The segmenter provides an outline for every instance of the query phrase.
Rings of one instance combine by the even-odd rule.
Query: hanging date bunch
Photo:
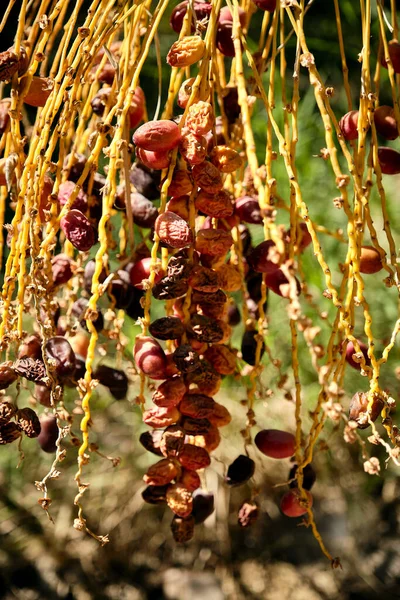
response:
[[[156,457],[143,475],[143,501],[170,509],[172,535],[177,542],[189,542],[196,528],[214,512],[216,490],[207,489],[207,472],[214,469],[220,474],[218,488],[247,487],[248,499],[239,509],[238,524],[249,527],[261,511],[264,473],[286,463],[286,490],[275,497],[284,516],[303,518],[333,566],[339,566],[318,532],[311,489],[318,478],[313,461],[334,431],[344,444],[358,443],[365,471],[372,475],[381,472],[376,449],[382,448],[388,462],[399,468],[399,431],[394,422],[396,380],[390,367],[399,328],[397,311],[399,282],[396,230],[389,217],[392,177],[400,172],[398,81],[400,52],[395,1],[391,3],[392,13],[378,2],[361,1],[359,55],[347,55],[338,0],[331,2],[336,22],[335,60],[343,66],[341,89],[330,87],[318,69],[318,56],[307,43],[307,24],[315,7],[303,0],[190,1],[170,2],[95,0],[86,14],[75,2],[22,1],[13,45],[0,54],[0,203],[2,286],[0,302],[0,445],[27,450],[26,438],[37,438],[38,450],[53,454],[50,470],[36,486],[43,496],[38,501],[51,517],[51,478],[66,477],[61,463],[67,453],[77,452],[75,527],[106,543],[109,538],[88,528],[84,498],[97,446],[91,440],[97,396],[124,403],[142,418],[141,445]],[[304,127],[302,112],[305,101],[313,105],[312,133]],[[382,294],[393,309],[384,324],[374,322],[381,310]],[[1,18],[0,30],[11,26],[12,1]],[[306,173],[301,153],[302,138],[310,145]],[[350,80],[347,60],[359,59]],[[371,47],[371,28],[380,44]]]

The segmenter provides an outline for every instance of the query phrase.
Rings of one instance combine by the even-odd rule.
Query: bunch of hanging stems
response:
[[[128,356],[121,326],[135,295],[137,317],[143,330],[130,357],[138,405],[142,405],[145,423],[163,433],[159,446],[153,431],[146,444],[163,458],[146,474],[147,498],[156,493],[174,512],[173,532],[177,541],[186,541],[192,534],[193,491],[199,486],[211,451],[219,444],[218,430],[230,417],[213,398],[223,376],[245,371],[247,377],[247,422],[242,432],[246,473],[231,465],[228,474],[232,483],[243,483],[252,477],[255,421],[254,409],[265,353],[280,372],[280,365],[264,342],[269,320],[265,310],[268,290],[283,297],[287,307],[294,387],[295,434],[263,429],[254,441],[261,452],[274,458],[295,457],[296,468],[286,510],[304,518],[333,567],[341,563],[329,553],[316,527],[305,474],[328,416],[338,409],[348,438],[359,439],[368,469],[379,468],[369,457],[356,428],[371,427],[373,443],[381,444],[398,467],[400,437],[390,415],[395,402],[379,385],[380,371],[393,348],[400,325],[399,318],[380,357],[375,356],[371,314],[365,294],[364,275],[386,270],[385,286],[399,287],[399,266],[388,214],[382,174],[399,173],[396,152],[385,159],[379,146],[379,122],[374,116],[378,108],[381,78],[389,78],[393,105],[387,112],[396,139],[400,130],[396,3],[392,0],[388,17],[380,1],[361,0],[361,89],[357,102],[352,98],[338,0],[333,0],[348,113],[340,122],[331,108],[333,90],[324,85],[303,28],[313,2],[252,0],[204,3],[190,0],[172,12],[171,23],[179,37],[167,56],[170,73],[166,102],[160,116],[163,57],[157,32],[169,8],[169,0],[134,2],[130,0],[93,0],[81,25],[83,1],[22,0],[13,48],[1,54],[0,224],[6,227],[8,249],[0,237],[0,258],[5,267],[0,308],[1,388],[7,390],[0,430],[1,443],[44,434],[35,412],[16,407],[21,377],[41,388],[45,413],[53,412],[58,428],[54,443],[55,459],[48,474],[36,486],[44,495],[39,501],[50,517],[49,479],[60,476],[57,467],[65,455],[62,443],[73,421],[63,401],[64,384],[76,387],[83,415],[80,425],[75,526],[105,544],[109,538],[89,530],[81,502],[89,484],[82,482],[83,468],[89,461],[92,392],[99,381],[113,394],[117,374],[96,369],[99,334],[116,350],[116,366]],[[347,232],[330,231],[312,220],[297,177],[296,154],[298,142],[301,68],[308,75],[325,133],[323,156],[332,171],[339,192],[334,204],[344,211]],[[332,302],[334,313],[325,354],[315,340],[303,314],[302,302],[308,303],[328,325],[308,290],[301,253],[309,242],[325,280],[324,296]],[[299,331],[304,334],[320,387],[308,433],[302,419],[302,391],[298,344]],[[137,219],[137,193],[146,194],[132,174],[138,165],[159,184],[159,206],[150,225]],[[141,74],[153,45],[156,49],[159,98],[153,121],[147,114],[144,98],[138,92]],[[349,420],[339,410],[346,365],[356,369],[369,380],[370,390],[354,398]],[[319,239],[327,234],[348,247],[339,285],[335,286]],[[240,318],[246,328],[240,352],[231,345],[232,312],[228,293],[240,294]],[[267,111],[264,162],[257,160],[253,114],[259,104]],[[373,224],[369,202],[373,188],[380,198],[388,256]],[[245,223],[262,226],[264,243],[248,250]],[[279,193],[285,182],[274,177],[276,160],[283,161],[290,190],[287,203]],[[151,307],[155,297],[165,299],[166,321],[151,323]],[[375,8],[379,26],[378,55],[371,53],[371,13]],[[85,359],[79,379],[73,366],[66,375],[62,370],[74,352]],[[247,38],[250,22],[259,30],[258,52],[251,53]],[[362,312],[367,345],[354,336],[355,319]],[[144,410],[155,379],[165,381],[156,390],[155,407]],[[287,65],[287,43],[296,39],[296,49],[290,76]],[[97,326],[101,299],[107,299],[107,326]],[[84,310],[77,316],[75,301],[86,284]],[[252,302],[249,273],[258,276],[256,303]],[[10,0],[0,24],[2,32],[16,0]],[[289,230],[277,225],[276,216],[288,213]],[[374,422],[380,412],[387,440],[380,435]],[[284,117],[276,115],[278,79]],[[178,279],[175,270],[189,266],[191,273]],[[6,207],[15,210],[10,224],[5,224]],[[90,334],[82,351],[83,325]],[[94,262],[88,260],[90,247],[95,246]],[[37,106],[33,121],[27,106]],[[129,299],[122,301],[117,283]],[[121,215],[116,207],[116,197],[124,209]],[[61,308],[61,325],[55,307]]]

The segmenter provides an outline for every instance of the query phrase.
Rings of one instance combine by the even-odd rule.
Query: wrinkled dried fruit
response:
[[[196,385],[199,391],[209,396],[213,396],[219,391],[221,384],[221,375],[214,370],[210,363],[203,359],[201,363],[201,368],[191,373],[188,373],[185,378],[187,383]]]
[[[29,62],[25,49],[21,46],[19,57],[16,54],[13,47],[12,47],[0,53],[0,82],[9,82],[12,78],[15,73],[18,73],[19,76],[23,74],[28,68]]]
[[[179,150],[182,156],[191,166],[202,163],[205,159],[207,155],[207,140],[203,136],[192,133],[187,129],[182,130],[182,138],[179,146]]]
[[[14,364],[14,369],[17,374],[25,378],[30,381],[37,383],[44,383],[44,380],[48,380],[47,379],[46,369],[44,363],[41,359],[35,359],[28,357],[24,357],[26,358],[18,359]]]
[[[220,282],[220,286],[222,290],[230,292],[239,291],[242,286],[242,277],[239,269],[236,265],[229,263],[225,263],[217,268],[216,271]]]
[[[166,493],[169,485],[159,486],[151,485],[147,487],[142,493],[142,497],[145,502],[151,504],[161,504],[166,502]]]
[[[137,192],[142,194],[151,201],[159,198],[160,194],[158,187],[160,180],[160,174],[159,172],[148,168],[140,162],[136,162],[132,167],[129,176],[130,181],[134,186]]]
[[[215,402],[213,412],[209,415],[208,419],[212,425],[219,428],[228,425],[231,421],[232,418],[227,408],[219,403]]]
[[[379,416],[385,405],[383,399],[376,395],[374,395],[370,413],[368,416],[368,406],[370,398],[370,394],[363,392],[357,392],[352,398],[349,407],[349,419],[356,421],[359,429],[364,429],[370,426],[370,421],[375,421]]]
[[[225,218],[230,216],[233,214],[234,208],[230,194],[224,190],[212,194],[204,191],[200,191],[195,200],[195,208],[208,216],[216,218]]]
[[[0,402],[0,426],[8,422],[13,418],[17,411],[15,405],[10,402],[4,400]]]
[[[190,393],[185,395],[180,404],[179,407],[181,414],[194,419],[208,419],[214,413],[215,402],[212,398],[204,394]]]
[[[155,338],[162,340],[172,340],[179,339],[183,335],[185,330],[183,325],[180,319],[176,317],[170,316],[168,317],[162,317],[152,322],[149,327],[149,331],[151,335]]]
[[[224,336],[224,332],[217,320],[202,315],[196,314],[190,320],[187,327],[188,335],[198,341],[211,344],[220,342]]]
[[[137,367],[146,375],[153,379],[165,379],[166,359],[164,351],[158,342],[153,338],[149,336],[140,335],[136,337],[136,342],[134,347],[133,354]]]
[[[155,230],[161,241],[173,248],[183,248],[189,246],[193,241],[193,235],[191,229],[184,219],[183,219],[178,215],[170,211],[166,211],[158,216],[155,222]]]
[[[193,517],[191,515],[186,518],[182,518],[175,515],[171,523],[171,531],[175,542],[180,543],[185,543],[191,540],[194,534],[194,525],[195,525]]]
[[[258,199],[254,197],[248,196],[244,196],[237,199],[235,203],[235,214],[239,217],[241,222],[253,224],[261,224],[263,221],[259,204]]]
[[[89,221],[81,211],[74,209],[72,209],[61,219],[60,226],[66,237],[77,250],[84,252],[88,251],[95,243],[95,236],[93,228]]]
[[[151,266],[153,262],[151,257],[147,257],[137,261],[130,267],[129,271],[130,281],[133,286],[138,289],[146,289],[146,281],[150,278]],[[156,272],[154,282],[157,283],[163,277],[163,273],[160,269],[161,264],[158,260],[153,267]]]
[[[206,352],[205,357],[210,363],[215,370],[222,375],[229,375],[234,373],[236,369],[236,356],[227,346],[221,345],[216,345],[214,346],[210,346]]]
[[[196,250],[202,254],[205,254],[209,256],[224,256],[229,251],[231,246],[233,243],[233,239],[230,232],[220,229],[210,229],[208,230],[201,230],[197,233],[196,240]]]
[[[152,228],[156,221],[158,213],[158,209],[151,201],[146,198],[141,194],[133,192],[130,197],[133,220],[135,224],[142,228]]]
[[[184,430],[178,425],[174,425],[167,428],[164,432],[161,439],[160,444],[160,449],[164,457],[175,458],[179,455],[183,448],[185,436]]]
[[[223,186],[222,178],[219,170],[211,162],[205,161],[201,163],[194,166],[192,170],[192,175],[195,182],[202,190],[208,193],[213,194],[221,190]]]
[[[9,422],[4,424],[0,425],[0,445],[4,445],[12,442],[21,437],[21,431],[19,425],[13,422]]]
[[[214,147],[210,155],[211,161],[217,168],[220,172],[225,173],[232,173],[238,169],[242,166],[243,162],[238,152],[228,146],[224,145],[220,145]]]
[[[195,81],[195,77],[193,77],[186,80],[182,83],[178,93],[177,103],[180,108],[185,109],[186,107],[192,92],[192,87]]]
[[[167,427],[174,424],[179,420],[181,415],[178,410],[174,407],[168,408],[160,407],[156,407],[143,412],[143,422],[153,428],[158,429]]]
[[[178,215],[186,221],[189,221],[189,195],[185,195],[172,198],[168,201],[166,206],[166,210],[171,211]]]
[[[16,418],[19,428],[24,432],[27,437],[32,438],[38,437],[41,431],[41,425],[39,419],[37,415],[32,409],[28,408],[24,408],[17,411]]]
[[[13,367],[13,363],[10,361],[0,364],[0,389],[2,390],[7,388],[19,378]]]
[[[359,110],[352,110],[344,115],[339,122],[339,126],[343,136],[347,140],[354,140],[358,138],[358,124]]]
[[[54,80],[50,78],[44,77],[34,76],[31,81],[30,86],[26,94],[23,99],[24,103],[34,107],[44,107],[54,87]],[[24,82],[22,78],[21,83]]]
[[[383,267],[381,255],[377,249],[371,246],[362,246],[361,251],[359,268],[361,273],[366,274],[373,274],[381,271]]]
[[[179,143],[181,136],[179,128],[175,122],[167,120],[160,120],[158,121],[149,121],[137,129],[133,135],[133,141],[135,145],[146,150],[157,152],[168,151],[176,147]]]
[[[188,517],[191,514],[193,501],[191,492],[186,489],[181,483],[177,483],[169,486],[166,495],[167,503],[172,512],[178,516],[182,518]]]
[[[174,463],[168,459],[162,459],[150,467],[146,473],[143,478],[144,482],[148,485],[152,485],[157,486],[166,485],[176,478],[178,474],[178,470]]]
[[[379,135],[383,137],[388,140],[395,140],[399,136],[398,129],[395,117],[394,109],[390,106],[382,105],[377,108],[374,112],[374,120],[376,129]]]
[[[184,444],[183,448],[179,455],[178,459],[181,465],[185,468],[189,470],[194,470],[196,471],[205,468],[209,466],[211,461],[208,452],[203,448],[189,444]]]
[[[153,287],[152,292],[153,297],[160,300],[169,300],[179,298],[187,294],[188,288],[188,282],[184,279],[180,280],[176,280],[166,277],[162,279]]]
[[[212,106],[209,102],[200,101],[191,105],[189,108],[185,124],[192,133],[196,135],[204,135],[212,129],[215,120],[214,113]]]
[[[190,195],[193,189],[193,184],[188,171],[182,169],[178,169],[174,171],[172,179],[168,188],[168,195],[174,197],[184,195]]]
[[[201,483],[200,478],[196,471],[182,469],[180,480],[181,485],[183,485],[188,491],[193,492],[200,487]]]
[[[261,430],[256,436],[254,440],[256,446],[262,453],[271,458],[281,459],[290,457],[294,455],[296,443],[295,436],[289,432],[273,429]]]
[[[201,367],[201,361],[197,352],[195,352],[189,344],[181,344],[175,351],[173,354],[173,360],[178,369],[184,374],[189,373],[198,369]]]
[[[183,67],[187,67],[196,63],[202,59],[205,51],[205,43],[199,36],[196,35],[192,36],[187,36],[173,43],[167,55],[167,62],[170,66],[182,68]]]
[[[193,268],[189,276],[188,281],[189,285],[194,289],[202,292],[209,293],[217,292],[221,286],[220,285],[219,277],[217,273],[212,269],[207,268],[200,265]]]

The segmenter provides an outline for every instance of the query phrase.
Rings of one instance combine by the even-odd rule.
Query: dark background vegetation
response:
[[[224,466],[242,451],[239,431],[245,423],[245,410],[239,403],[246,393],[240,379],[227,378],[218,398],[233,413],[232,425],[222,430],[222,443],[206,476],[208,489],[218,492],[217,511],[204,525],[197,528],[193,542],[183,546],[174,545],[169,531],[170,511],[142,504],[142,475],[154,459],[137,442],[142,429],[140,414],[133,401],[138,389],[133,381],[127,402],[115,402],[100,388],[93,397],[94,416],[92,436],[106,455],[123,457],[120,467],[113,469],[110,462],[94,454],[86,471],[91,487],[84,500],[90,528],[110,535],[110,543],[103,548],[72,528],[76,488],[72,478],[76,468],[75,451],[67,441],[68,455],[61,467],[62,476],[51,484],[53,526],[37,503],[38,495],[32,483],[45,475],[52,459],[40,452],[35,440],[24,442],[25,459],[17,470],[19,456],[14,446],[0,449],[0,598],[84,600],[91,598],[102,600],[224,599],[277,600],[367,600],[384,597],[389,600],[399,597],[400,571],[399,519],[400,510],[398,470],[391,465],[384,469],[384,453],[374,446],[372,454],[381,458],[382,476],[365,475],[358,445],[345,445],[340,427],[328,422],[313,463],[319,479],[313,490],[316,522],[331,553],[342,558],[343,570],[332,571],[309,530],[296,521],[281,516],[278,506],[290,465],[253,455],[258,464],[255,483],[259,488],[260,518],[253,528],[243,530],[237,525],[236,514],[240,503],[250,495],[250,488],[228,490],[223,483]],[[329,164],[316,157],[325,143],[321,122],[305,70],[301,72],[300,126],[297,163],[301,186],[313,220],[332,229],[347,227],[343,213],[333,208],[332,199],[338,194]],[[332,1],[316,0],[306,17],[307,40],[325,83],[336,88],[332,105],[338,119],[346,110]],[[366,281],[366,294],[371,304],[378,350],[388,339],[397,316],[397,291],[384,288],[379,273]],[[361,35],[359,4],[350,0],[341,0],[342,20],[354,100],[359,95]],[[273,355],[283,361],[282,369],[290,374],[287,315],[284,303],[277,297],[269,299],[270,331],[267,339]],[[294,427],[293,405],[277,392],[270,400],[260,398],[255,408],[259,427]],[[306,428],[310,423],[305,410],[313,408],[319,386],[304,344],[300,355]],[[330,303],[322,296],[323,278],[310,248],[304,256],[304,267],[315,303],[332,315]],[[155,109],[157,76],[154,49],[141,77],[141,85],[146,92],[150,116]],[[324,252],[333,271],[336,286],[340,281],[337,263],[344,259],[345,246],[333,239],[320,237]],[[399,240],[398,177],[386,182],[393,233]],[[398,400],[400,386],[393,372],[398,362],[398,346],[382,374],[382,384]],[[20,5],[18,1],[5,30],[0,37],[0,51],[12,45]],[[262,160],[266,117],[259,103],[254,111],[254,128]],[[345,404],[355,391],[367,389],[367,382],[353,371],[345,376]],[[160,32],[163,59],[176,37],[165,22]],[[280,194],[287,199],[288,186],[282,163],[277,161],[276,170]],[[277,371],[267,362],[262,384],[276,390]],[[377,19],[373,16],[371,65],[375,64],[378,44]],[[322,327],[321,342],[325,343],[330,329],[319,322],[312,308],[303,303],[303,310]],[[372,196],[371,209],[379,233],[383,222],[376,196]],[[384,72],[380,102],[390,102],[390,88]],[[138,328],[128,319],[125,330],[132,343]],[[294,36],[288,45],[289,80],[295,45]],[[251,34],[255,36],[261,13],[255,14]],[[65,404],[73,406],[73,395],[69,391]],[[239,327],[233,342],[238,345],[242,331]],[[163,83],[167,82],[168,68],[163,64]],[[277,100],[276,116],[281,120],[281,106]],[[287,224],[286,214],[277,218]],[[362,319],[355,324],[362,332]]]

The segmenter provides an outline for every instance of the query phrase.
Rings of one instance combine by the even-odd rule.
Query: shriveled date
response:
[[[193,235],[191,230],[185,220],[175,213],[170,211],[166,211],[158,216],[155,223],[155,230],[161,241],[162,241],[172,248],[183,248],[189,246],[193,241]]]

